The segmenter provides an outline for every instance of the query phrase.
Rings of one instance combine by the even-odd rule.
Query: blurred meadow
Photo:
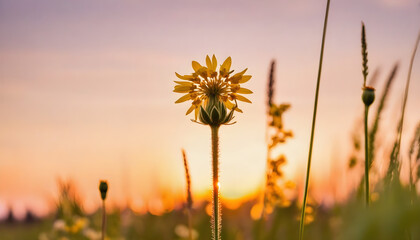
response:
[[[105,1],[0,0],[0,240],[33,239],[45,240],[60,239],[160,239],[164,240],[199,239],[265,240],[274,239],[401,239],[420,240],[420,55],[415,49],[420,37],[420,2],[416,0],[330,0],[328,18],[325,22],[327,0],[273,1],[244,1],[141,0]],[[374,91],[375,99],[371,106],[366,103],[367,90]],[[320,80],[317,111],[313,110],[318,80]],[[312,164],[308,175],[308,151],[313,136],[313,151],[309,153]],[[325,40],[321,70],[319,57],[324,33]],[[186,102],[175,104],[186,93]],[[366,28],[366,37],[362,33],[361,21]],[[184,116],[191,105],[192,114]],[[312,122],[316,111],[316,125]]]

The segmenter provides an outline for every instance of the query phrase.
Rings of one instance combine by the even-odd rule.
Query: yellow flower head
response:
[[[242,88],[240,84],[247,82],[251,79],[251,75],[244,75],[247,69],[233,75],[231,74],[235,71],[231,70],[231,57],[228,57],[223,63],[217,72],[217,61],[215,56],[213,55],[211,60],[207,54],[206,59],[206,66],[202,66],[199,62],[193,61],[192,62],[193,73],[189,75],[182,75],[175,73],[177,77],[185,81],[175,81],[176,85],[173,92],[186,93],[174,103],[179,103],[191,100],[193,105],[187,110],[186,115],[190,114],[194,110],[196,121],[201,107],[205,107],[209,104],[209,100],[213,100],[216,102],[220,102],[229,109],[243,112],[237,106],[237,100],[251,103],[251,101],[240,94],[252,94],[251,90],[244,88]]]

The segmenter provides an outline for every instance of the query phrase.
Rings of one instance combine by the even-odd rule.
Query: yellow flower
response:
[[[233,70],[230,70],[232,61],[230,56],[226,59],[217,72],[217,58],[213,55],[211,59],[207,54],[206,59],[206,66],[203,66],[196,61],[192,61],[192,67],[194,72],[189,75],[182,75],[175,73],[177,77],[184,81],[175,81],[176,84],[173,91],[179,93],[186,93],[174,103],[179,103],[191,100],[192,104],[185,114],[187,115],[194,111],[196,121],[199,114],[200,107],[206,106],[211,98],[223,103],[226,108],[240,112],[243,112],[237,106],[237,100],[250,103],[252,102],[240,94],[252,94],[251,90],[242,87],[239,85],[251,80],[251,75],[245,75],[246,69],[241,72],[232,75]]]

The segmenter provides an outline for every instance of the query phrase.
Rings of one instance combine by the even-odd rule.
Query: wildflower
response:
[[[204,124],[227,124],[233,117],[233,110],[240,112],[243,111],[237,107],[237,100],[250,103],[252,101],[240,94],[252,94],[251,90],[242,87],[241,84],[245,83],[251,79],[251,75],[245,75],[246,69],[233,75],[234,70],[230,70],[232,61],[230,56],[226,59],[217,72],[217,58],[213,55],[211,60],[207,54],[206,59],[206,67],[195,61],[192,61],[193,74],[187,75],[182,75],[175,73],[177,77],[184,81],[175,81],[176,85],[173,91],[179,93],[187,93],[180,98],[174,103],[181,103],[189,100],[193,101],[190,107],[185,114],[187,115],[194,111],[196,121],[201,114],[200,122]],[[228,114],[226,108],[232,110]]]
[[[226,59],[217,72],[217,61],[215,56],[213,55],[211,60],[209,56],[206,56],[206,66],[203,66],[199,63],[195,61],[192,62],[193,73],[189,75],[182,75],[175,73],[177,77],[184,81],[174,81],[178,84],[174,88],[174,92],[185,93],[182,97],[178,99],[175,103],[179,103],[191,100],[192,104],[185,114],[189,115],[193,110],[195,113],[195,122],[210,126],[211,130],[212,148],[212,173],[213,183],[212,206],[212,239],[217,240],[221,240],[221,209],[220,200],[219,163],[219,138],[218,134],[220,126],[229,124],[233,118],[234,111],[243,112],[237,106],[237,100],[251,103],[251,101],[240,94],[252,94],[251,90],[241,87],[241,85],[251,79],[251,75],[245,75],[246,69],[233,75],[234,70],[231,70],[231,57]]]

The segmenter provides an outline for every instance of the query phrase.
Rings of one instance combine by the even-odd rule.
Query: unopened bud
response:
[[[106,199],[106,197],[108,189],[108,185],[106,181],[101,180],[99,186],[99,190],[101,195],[101,199],[104,200]]]
[[[372,87],[367,86],[363,88],[362,99],[365,105],[366,106],[368,107],[374,102],[375,98],[375,89]]]
[[[200,106],[199,118],[201,122],[201,123],[212,126],[219,126],[225,124],[227,124],[233,119],[233,115],[234,109],[227,113],[227,109],[224,103],[220,100],[214,97],[210,97],[207,104],[204,108]]]

